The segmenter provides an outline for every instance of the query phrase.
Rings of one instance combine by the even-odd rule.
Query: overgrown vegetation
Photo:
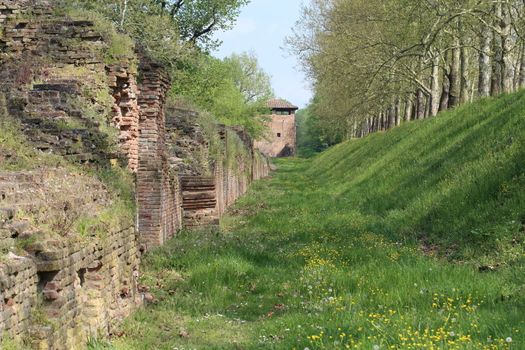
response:
[[[20,346],[18,343],[9,338],[5,336],[2,336],[2,340],[0,343],[0,348],[6,350],[19,350]]]
[[[297,147],[300,156],[308,157],[327,149],[330,146],[332,146],[342,141],[343,137],[342,133],[335,133],[330,129],[327,130],[324,125],[324,121],[315,113],[315,100],[306,108],[299,110],[296,115],[297,127]]]
[[[91,175],[97,178],[108,186],[112,200],[110,205],[101,212],[97,213],[85,213],[77,218],[74,223],[74,231],[84,238],[95,237],[105,239],[110,232],[111,233],[126,229],[134,225],[136,212],[136,204],[134,186],[134,177],[128,170],[116,165],[90,169]]]
[[[60,10],[69,17],[93,20],[109,47],[105,49],[106,63],[112,63],[124,60],[132,60],[135,46],[157,61],[161,62],[171,74],[173,84],[170,93],[172,97],[186,99],[201,110],[211,113],[219,123],[242,126],[255,138],[263,134],[263,120],[258,116],[267,112],[266,101],[273,95],[269,77],[260,67],[255,56],[247,53],[233,55],[224,59],[218,59],[210,55],[209,50],[220,44],[211,37],[214,32],[230,28],[238,15],[240,7],[246,4],[246,0],[202,0],[190,2],[180,1],[131,0],[108,6],[106,1],[62,0]]]
[[[108,232],[114,232],[133,225],[135,214],[134,181],[131,173],[118,164],[111,166],[102,162],[84,166],[69,162],[59,155],[37,150],[27,141],[20,122],[8,114],[5,97],[0,93],[0,170],[8,171],[48,169],[58,168],[76,174],[85,174],[85,186],[92,186],[95,178],[106,185],[111,195],[112,201],[100,212],[87,213],[79,212],[80,208],[68,206],[68,210],[64,209],[64,203],[71,194],[67,193],[62,195],[54,192],[41,199],[47,203],[40,208],[26,212],[19,210],[17,216],[19,220],[26,220],[41,231],[39,235],[17,240],[14,248],[20,253],[26,248],[37,241],[54,236],[66,236],[72,234],[79,234],[83,237],[94,236],[104,237]],[[55,122],[52,127],[67,130],[78,128],[100,128],[100,132],[91,137],[89,141],[97,145],[97,152],[109,155],[115,151],[115,144],[108,140],[116,140],[116,131],[112,130],[103,116],[110,112],[106,108],[109,102],[105,94],[100,95],[100,90],[95,89],[84,91],[84,95],[67,100],[67,107],[81,111],[83,118]],[[96,106],[86,100],[96,101]],[[83,149],[87,145],[78,145]],[[89,152],[94,151],[89,146]]]
[[[227,156],[224,160],[224,166],[237,172],[237,171],[241,170],[238,166],[243,165],[245,171],[249,171],[248,162],[249,155],[247,149],[245,145],[237,133],[231,130],[226,130],[226,154]]]
[[[134,63],[135,48],[135,44],[131,37],[123,33],[118,32],[113,23],[99,11],[95,11],[82,7],[64,0],[65,1],[59,1],[61,6],[55,6],[55,16],[60,17],[66,17],[74,20],[89,21],[93,22],[95,31],[102,36],[104,43],[108,45],[103,48],[104,56],[104,63],[111,64],[121,62],[127,62]],[[70,46],[75,47],[74,45],[87,44],[79,40],[76,42],[72,42]],[[92,47],[98,51],[99,48]]]
[[[264,120],[260,115],[267,113],[266,102],[273,94],[270,84],[270,79],[259,66],[256,57],[247,54],[231,56],[222,60],[200,53],[195,53],[193,59],[185,61],[179,69],[173,70],[173,83],[171,94],[175,96],[182,96],[201,109],[211,113],[219,123],[234,126],[243,126],[254,138],[262,135],[264,131],[263,124]]]
[[[347,349],[523,349],[525,342],[525,317],[523,313],[525,285],[525,131],[521,112],[525,109],[525,91],[517,94],[482,100],[479,104],[463,107],[435,118],[407,124],[393,130],[341,144],[309,160],[291,159],[278,161],[279,170],[270,179],[257,182],[248,195],[242,198],[222,222],[220,231],[185,232],[164,247],[149,253],[144,261],[142,281],[157,298],[156,302],[137,312],[122,328],[122,336],[113,340],[113,349]]]
[[[8,114],[6,100],[4,95],[0,93],[0,170],[29,170],[48,165],[54,165],[59,166],[65,164],[64,160],[60,157],[50,154],[38,152],[28,145],[24,135],[19,121],[12,117]]]

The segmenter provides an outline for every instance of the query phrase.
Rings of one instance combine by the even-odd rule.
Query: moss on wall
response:
[[[249,151],[239,136],[235,131],[230,129],[226,129],[226,154],[224,162],[225,167],[233,171],[237,175],[248,174],[250,169],[250,156]]]

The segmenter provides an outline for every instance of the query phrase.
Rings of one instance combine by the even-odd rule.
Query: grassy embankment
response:
[[[112,341],[115,349],[525,349],[525,92],[490,99],[443,114],[436,118],[407,124],[393,130],[339,145],[310,160],[284,160],[277,163],[280,169],[269,179],[258,182],[223,221],[220,232],[191,232],[182,234],[162,248],[149,254],[144,262],[143,281],[157,297],[158,302],[139,311],[124,324],[121,337]],[[106,348],[94,341],[91,348]]]

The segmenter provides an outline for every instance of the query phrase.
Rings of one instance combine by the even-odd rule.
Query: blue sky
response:
[[[217,52],[212,53],[217,57],[222,58],[233,53],[252,52],[256,55],[262,68],[271,75],[273,88],[277,96],[286,99],[300,107],[305,107],[311,97],[311,92],[303,74],[297,67],[298,63],[295,58],[282,49],[285,37],[291,33],[291,29],[299,17],[302,0],[251,0],[251,3],[243,8],[234,28],[227,32],[217,34],[216,37],[224,42]]]

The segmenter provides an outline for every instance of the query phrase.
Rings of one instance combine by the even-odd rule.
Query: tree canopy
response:
[[[216,32],[231,29],[237,18],[242,7],[248,4],[250,0],[123,0],[115,1],[109,4],[106,0],[61,0],[68,6],[75,8],[83,8],[95,10],[108,18],[122,31],[139,36],[141,32],[148,32],[147,28],[142,27],[143,22],[159,21],[156,30],[164,29],[168,31],[164,37],[174,40],[173,32],[177,31],[177,39],[183,43],[192,45],[206,51],[216,48],[221,42],[212,37]]]
[[[230,29],[238,16],[240,8],[248,3],[250,0],[155,0],[160,6],[162,10],[172,18],[176,24],[183,40],[197,45],[207,49],[214,48],[219,44],[218,40],[213,38],[213,34],[218,31]]]
[[[262,121],[259,116],[266,112],[266,102],[273,94],[270,82],[270,78],[259,66],[255,56],[244,53],[242,54],[235,54],[222,60],[206,55],[198,54],[191,60],[187,60],[184,69],[177,70],[172,91],[174,95],[185,97],[195,104],[204,108],[216,116],[219,121],[231,125],[244,125],[253,136],[259,136],[262,132]]]
[[[303,16],[296,25],[294,33],[287,40],[289,50],[298,56],[313,84],[318,101],[314,106],[316,114],[329,121],[335,134],[344,128],[346,138],[365,135],[371,131],[384,130],[405,120],[418,119],[435,116],[438,112],[481,97],[512,91],[525,85],[524,1],[518,0],[496,0],[492,1],[474,0],[427,0],[423,1],[401,0],[311,0],[302,10]]]

